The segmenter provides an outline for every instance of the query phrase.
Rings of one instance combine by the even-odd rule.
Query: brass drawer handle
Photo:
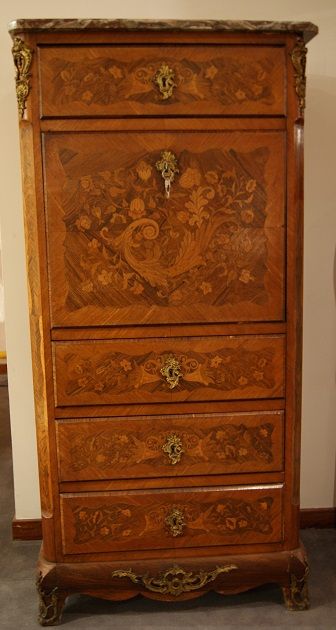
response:
[[[168,384],[170,389],[175,388],[178,384],[180,378],[184,376],[181,371],[181,367],[179,361],[171,355],[166,358],[162,367],[160,371],[165,378]]]
[[[179,171],[177,164],[177,158],[172,152],[168,151],[163,151],[161,154],[161,158],[156,163],[156,168],[161,174],[165,184],[165,190],[166,198],[169,198],[170,194],[171,185],[174,180],[175,176]]]
[[[170,530],[170,534],[174,537],[179,536],[183,534],[183,529],[185,525],[184,515],[182,511],[176,508],[173,508],[170,513],[165,517],[165,522],[169,530]]]
[[[164,100],[169,99],[173,94],[173,90],[176,85],[175,80],[175,74],[173,69],[169,68],[168,63],[163,63],[155,75],[153,81],[158,86],[160,93],[161,99]]]
[[[183,453],[184,453],[182,441],[179,436],[175,434],[170,434],[167,438],[165,442],[162,447],[163,452],[167,454],[171,464],[174,465],[180,461]]]

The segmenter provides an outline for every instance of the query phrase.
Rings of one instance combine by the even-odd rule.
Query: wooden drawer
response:
[[[282,540],[282,485],[272,486],[241,488],[226,488],[218,487],[214,490],[153,491],[149,492],[136,491],[125,494],[121,492],[61,495],[63,551],[67,554],[129,550],[154,549],[278,542]]]
[[[251,321],[284,321],[285,255],[284,235],[285,137],[284,131],[236,131],[203,129],[191,131],[113,131],[102,133],[48,133],[43,136],[44,151],[48,260],[52,326],[90,326]],[[169,198],[165,197],[165,184],[157,165],[166,149],[176,157],[179,170],[173,181]]]
[[[253,472],[280,471],[283,466],[283,411],[266,412],[180,416],[124,418],[84,420],[63,420],[56,423],[60,481],[78,481],[83,480],[137,478]]]
[[[72,342],[54,342],[55,393],[57,406],[88,405],[101,405],[123,403],[141,403],[272,398],[281,398],[284,394],[284,336],[280,335],[259,336],[205,337],[139,340]]]
[[[136,115],[155,116],[180,115],[254,115],[258,114],[279,115],[286,113],[284,84],[285,56],[283,47],[238,45],[186,46],[173,45],[145,46],[138,45],[116,46],[44,46],[39,52],[42,116],[132,116]],[[159,87],[161,71],[166,89]]]

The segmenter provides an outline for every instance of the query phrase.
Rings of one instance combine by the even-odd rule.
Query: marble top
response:
[[[318,27],[310,22],[239,21],[223,20],[161,20],[95,19],[18,19],[9,23],[9,31],[13,37],[19,33],[31,31],[54,31],[62,32],[71,31],[124,30],[147,30],[186,31],[221,31],[237,33],[242,32],[285,33],[296,33],[302,36],[306,43],[318,33]]]

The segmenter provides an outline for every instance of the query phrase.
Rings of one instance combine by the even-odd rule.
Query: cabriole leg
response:
[[[39,597],[39,607],[38,622],[43,626],[57,625],[60,621],[65,601],[67,594],[59,590],[57,586],[53,588],[44,587],[43,582],[43,576],[41,573],[37,580],[37,589]]]
[[[306,610],[310,607],[308,588],[307,580],[308,576],[309,570],[308,566],[306,566],[303,575],[299,576],[294,573],[290,573],[289,578],[289,586],[283,588],[284,601],[287,608],[292,611]]]

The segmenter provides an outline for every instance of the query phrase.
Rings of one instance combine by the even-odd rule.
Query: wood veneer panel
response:
[[[282,540],[282,523],[281,512],[282,490],[280,486],[249,488],[220,488],[209,490],[164,491],[116,493],[65,495],[61,496],[64,554],[74,553],[106,552],[115,550],[181,548],[197,546],[278,542]],[[172,526],[168,520],[175,509],[177,516]]]
[[[148,340],[115,340],[95,342],[54,342],[55,385],[57,406],[98,404],[166,402],[271,398],[282,397],[284,392],[284,336],[266,336],[152,339]],[[181,374],[178,384],[172,389],[161,371],[170,356],[174,356],[181,366]]]
[[[219,322],[280,321],[284,320],[284,192],[285,138],[283,132],[156,132],[49,134],[44,135],[47,230],[52,323],[54,327],[148,324],[171,324]],[[163,179],[155,164],[166,149],[177,156],[179,172],[174,181],[169,200],[165,196]]]
[[[41,47],[39,54],[42,116],[118,116],[133,115],[158,116],[181,115],[280,115],[285,113],[284,62],[284,48],[267,46],[178,46],[172,46],[101,46]],[[171,79],[172,92],[164,98],[155,82],[155,78],[163,64],[173,71]]]
[[[283,436],[283,412],[224,415],[218,414],[200,416],[168,416],[156,418],[147,417],[86,420],[66,420],[57,422],[57,435],[60,476],[61,481],[161,477],[173,477],[187,475],[197,475],[276,471],[282,470]]]

